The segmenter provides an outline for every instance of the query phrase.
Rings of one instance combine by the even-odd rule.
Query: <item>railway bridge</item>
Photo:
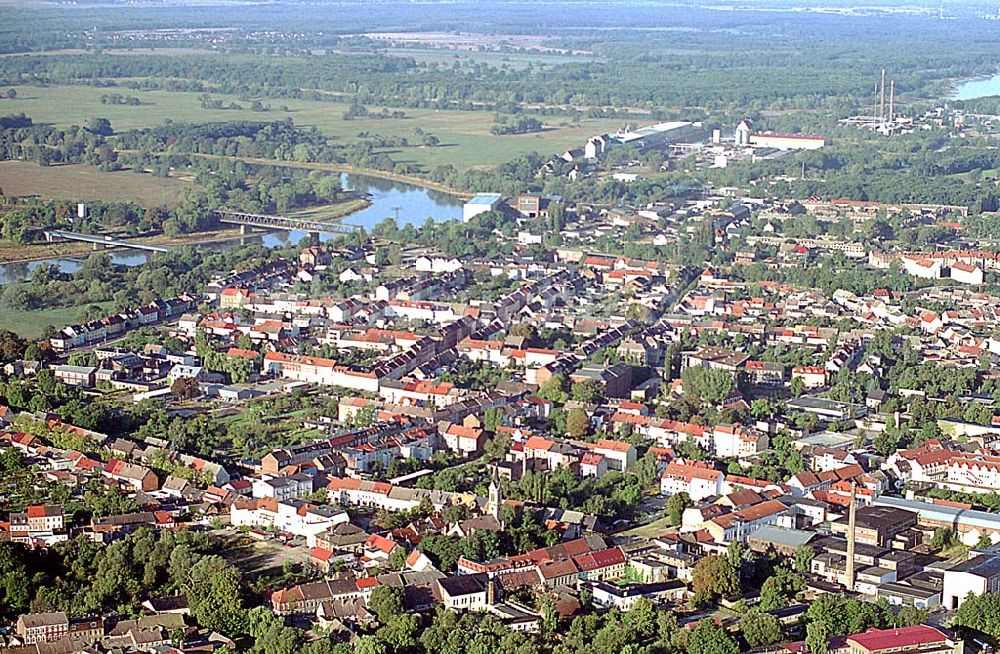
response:
[[[272,215],[257,214],[226,210],[217,210],[213,212],[220,223],[238,225],[242,234],[248,234],[254,229],[286,230],[291,231],[295,230],[308,232],[313,239],[318,241],[319,234],[348,234],[363,231],[363,228],[336,222],[328,222]]]

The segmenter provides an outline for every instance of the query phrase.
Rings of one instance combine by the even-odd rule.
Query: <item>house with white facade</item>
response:
[[[256,480],[252,483],[252,493],[254,498],[273,498],[282,501],[303,498],[313,492],[313,478],[301,472],[293,475],[268,477]]]
[[[230,520],[233,527],[245,527],[271,529],[287,532],[305,538],[308,547],[315,547],[318,536],[336,525],[349,522],[349,517],[345,510],[329,506],[319,506],[296,500],[281,502],[273,498],[260,498],[252,500],[238,500],[230,509]]]
[[[660,490],[662,495],[670,495],[685,492],[696,502],[722,493],[724,474],[720,471],[700,465],[675,462],[671,462],[665,468],[661,477]]]

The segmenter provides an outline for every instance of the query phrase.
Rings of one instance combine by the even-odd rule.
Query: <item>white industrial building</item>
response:
[[[475,216],[486,212],[498,210],[502,202],[502,197],[500,194],[488,193],[481,193],[474,196],[463,205],[463,222],[468,222]]]
[[[969,594],[977,596],[987,592],[991,593],[1000,591],[1000,554],[993,553],[978,554],[969,559],[944,572],[943,579],[943,604],[946,609],[953,610],[958,608]]]
[[[621,145],[629,145],[643,149],[675,142],[692,136],[696,134],[698,125],[690,122],[676,121],[660,123],[634,130],[627,128],[618,131],[611,137]]]

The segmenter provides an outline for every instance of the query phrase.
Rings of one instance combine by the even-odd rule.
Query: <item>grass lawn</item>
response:
[[[663,534],[671,526],[668,517],[663,517],[652,522],[623,532],[618,535],[627,536],[635,536],[647,538],[652,538]]]
[[[26,161],[1,161],[0,166],[0,187],[7,196],[25,196],[36,195],[53,199],[119,201],[132,201],[148,207],[177,205],[181,192],[189,183],[180,179],[156,177],[150,174],[137,174],[130,171],[104,172],[95,167],[84,164],[58,165],[45,167]]]
[[[25,338],[36,339],[42,336],[47,326],[52,325],[59,328],[80,322],[83,311],[90,304],[80,306],[24,311],[4,307],[0,312],[0,329],[10,330]],[[96,303],[110,311],[113,307],[113,303]]]
[[[86,123],[93,117],[107,117],[117,130],[155,126],[167,121],[201,123],[241,120],[270,121],[291,117],[300,127],[316,127],[340,144],[356,142],[360,132],[405,137],[414,143],[422,142],[415,130],[436,135],[442,144],[437,147],[409,147],[392,152],[393,159],[431,166],[448,163],[458,166],[490,167],[531,151],[559,155],[569,147],[582,147],[589,136],[623,127],[625,120],[583,118],[578,124],[563,116],[538,116],[547,127],[542,133],[494,137],[489,131],[494,119],[493,112],[443,111],[428,109],[403,109],[407,117],[399,119],[367,118],[344,120],[343,115],[349,106],[345,103],[287,99],[261,99],[274,109],[268,112],[202,109],[198,93],[159,91],[135,91],[127,89],[64,85],[47,87],[18,86],[16,100],[0,100],[0,114],[24,113],[37,122],[66,126]],[[117,93],[139,97],[144,104],[137,106],[103,105],[100,101],[101,94]],[[234,96],[211,94],[213,98],[249,107],[249,103]],[[371,106],[369,110],[376,114],[382,107]],[[285,104],[291,111],[280,111]]]

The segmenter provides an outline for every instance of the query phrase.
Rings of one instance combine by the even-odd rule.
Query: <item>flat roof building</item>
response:
[[[813,413],[822,418],[830,420],[851,420],[863,417],[867,414],[867,408],[862,405],[851,404],[812,396],[805,396],[787,400],[787,407],[791,409],[804,412]]]
[[[475,216],[486,212],[498,210],[502,202],[502,195],[493,193],[481,193],[474,196],[463,205],[463,222],[468,222]]]
[[[873,501],[873,506],[887,506],[900,508],[917,513],[917,524],[931,529],[943,527],[957,531],[962,541],[968,544],[974,544],[984,534],[992,535],[1000,533],[1000,515],[971,509],[887,496],[880,496]]]
[[[756,134],[752,134],[749,139],[750,145],[763,148],[774,148],[780,150],[814,150],[824,147],[826,139],[820,135],[789,133],[761,132]]]
[[[634,130],[620,130],[611,136],[614,140],[623,145],[629,145],[643,149],[671,143],[692,136],[697,132],[696,127],[693,123],[681,121],[659,123]]]
[[[752,532],[747,538],[747,545],[753,551],[766,554],[772,552],[785,556],[793,556],[798,548],[807,544],[816,536],[816,532],[788,528],[772,525],[765,525]]]
[[[915,526],[917,522],[917,514],[912,511],[897,507],[883,506],[868,506],[858,508],[856,512],[856,542],[885,547],[889,546],[898,534]],[[845,534],[848,528],[847,521],[842,520],[832,524],[833,533]]]

